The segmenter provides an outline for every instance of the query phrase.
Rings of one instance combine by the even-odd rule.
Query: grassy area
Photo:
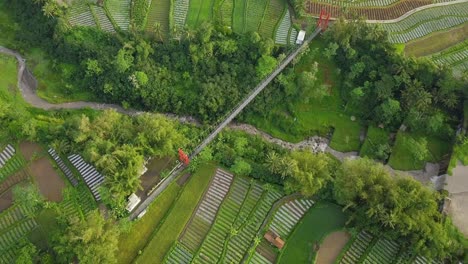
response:
[[[468,33],[468,22],[458,27],[445,31],[440,31],[429,35],[423,38],[417,39],[408,43],[404,47],[404,52],[408,55],[412,55],[417,57],[421,56],[425,56],[439,52],[465,40]]]
[[[213,17],[213,9],[214,1],[216,0],[192,0],[189,4],[189,9],[187,17],[186,24],[192,27],[195,27],[199,25],[204,21],[211,21]]]
[[[362,127],[359,121],[351,121],[351,115],[344,111],[343,102],[339,94],[340,80],[336,67],[333,62],[319,55],[325,45],[319,38],[311,43],[310,52],[304,56],[294,69],[298,73],[309,69],[316,60],[320,67],[317,75],[319,82],[327,84],[330,88],[329,95],[320,101],[312,101],[308,103],[295,102],[291,110],[295,114],[290,114],[285,104],[279,104],[264,118],[257,116],[247,116],[248,122],[278,138],[292,142],[298,142],[308,137],[315,135],[326,136],[334,127],[334,132],[331,142],[331,147],[340,151],[355,151],[359,150],[360,144],[359,138]]]
[[[0,54],[0,67],[1,71],[0,78],[0,99],[7,101],[14,104],[22,103],[22,98],[17,88],[17,62],[15,58],[7,55]]]
[[[312,250],[315,243],[319,243],[330,233],[343,227],[346,221],[347,215],[342,212],[342,208],[335,204],[319,202],[308,211],[304,217],[298,224],[295,230],[286,243],[286,245],[281,254],[278,263],[312,263],[314,258],[315,252]]]
[[[0,38],[0,45],[7,47],[14,47],[14,40],[16,33],[19,29],[19,26],[11,20],[11,16],[7,11],[9,10],[3,5],[5,5],[5,1],[0,1],[0,33],[1,31]]]
[[[119,247],[117,254],[118,263],[130,263],[137,257],[139,250],[142,250],[150,238],[153,232],[158,226],[170,208],[177,196],[181,188],[180,186],[173,182],[151,205],[148,209],[146,214],[132,226],[131,232],[125,234],[121,234],[119,241]]]
[[[41,49],[36,48],[32,48],[26,55],[28,66],[32,71],[38,82],[38,87],[37,92],[40,97],[52,103],[60,103],[74,101],[95,101],[96,99],[94,95],[89,91],[79,89],[68,84],[65,79],[72,75],[76,68],[76,66],[71,64],[65,64],[55,65],[46,55]]]
[[[170,8],[171,2],[170,0],[153,0],[150,7],[147,20],[146,29],[148,31],[153,31],[153,26],[154,28],[155,23],[159,23],[161,31],[161,36],[163,39],[168,37],[169,31]],[[160,38],[157,35],[156,38]]]
[[[367,131],[367,136],[362,147],[360,151],[360,156],[364,157],[368,157],[374,159],[380,159],[376,154],[377,149],[379,145],[389,144],[389,132],[383,129],[377,127],[371,126],[370,126]]]
[[[392,168],[400,170],[415,170],[422,169],[426,162],[436,162],[441,160],[445,156],[449,154],[450,150],[450,144],[445,140],[432,136],[426,136],[419,133],[405,132],[400,131],[397,135],[396,141],[394,146],[388,163]],[[428,157],[424,160],[416,160],[411,151],[411,146],[407,146],[404,144],[405,138],[408,138],[411,137],[414,139],[426,138],[427,142],[427,146],[429,153]]]
[[[189,220],[192,212],[196,207],[203,194],[204,190],[208,187],[210,181],[214,174],[216,166],[212,164],[209,164],[202,167],[193,175],[185,186],[180,196],[174,204],[167,217],[155,234],[144,250],[142,255],[137,259],[138,263],[161,263],[164,257],[183,230],[184,227]]]

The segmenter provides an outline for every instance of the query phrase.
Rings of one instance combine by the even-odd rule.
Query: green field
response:
[[[201,24],[204,21],[212,21],[213,17],[213,8],[215,0],[192,0],[189,5],[189,9],[187,17],[186,24],[194,28]]]
[[[157,22],[160,26],[161,36],[155,36],[158,38],[160,37],[164,39],[168,37],[169,31],[170,8],[171,4],[171,0],[152,0],[147,17],[146,31],[150,32],[154,32],[154,27]]]
[[[117,252],[118,263],[123,263],[121,264],[129,263],[138,256],[138,251],[143,249],[153,233],[157,228],[175,200],[181,188],[180,186],[173,182],[149,207],[146,214],[132,226],[131,232],[127,233],[121,234],[119,240],[119,249]]]
[[[22,98],[17,89],[17,63],[16,58],[0,54],[0,67],[1,71],[0,78],[0,98],[6,101],[10,102],[21,101]]]
[[[259,34],[264,37],[271,38],[273,39],[275,34],[275,30],[281,19],[285,10],[286,6],[286,2],[283,0],[270,0],[266,10],[265,11],[263,19],[260,24],[259,29]]]
[[[324,43],[320,39],[311,43],[310,52],[305,55],[295,67],[296,73],[310,69],[312,62],[317,61],[320,66],[317,76],[319,82],[329,85],[330,92],[328,96],[319,101],[312,101],[308,103],[295,102],[292,106],[292,111],[295,115],[290,114],[285,104],[278,105],[264,118],[257,116],[248,116],[247,121],[258,128],[263,130],[275,137],[291,142],[298,142],[314,135],[326,136],[334,127],[334,133],[331,140],[331,147],[339,151],[358,151],[360,146],[360,140],[359,138],[362,127],[358,120],[354,121],[351,120],[351,115],[344,111],[343,102],[339,94],[340,80],[336,67],[332,61],[326,59],[322,56],[317,56],[323,48]],[[318,48],[318,52],[313,51]],[[273,89],[269,87],[265,89]]]
[[[377,157],[376,152],[377,151],[379,146],[382,145],[389,144],[389,132],[381,128],[370,126],[367,131],[367,135],[363,145],[360,151],[360,156],[363,157],[368,157],[374,159],[379,159],[379,157]]]
[[[439,161],[443,158],[449,154],[451,148],[450,144],[447,144],[447,140],[440,139],[436,137],[430,136],[426,136],[419,133],[402,132],[400,131],[397,135],[397,137],[388,163],[392,168],[400,170],[415,170],[422,169],[426,162],[435,162]],[[417,160],[412,156],[408,147],[403,144],[404,138],[411,137],[415,139],[426,138],[427,142],[427,146],[429,153],[428,157],[424,160],[420,161]]]
[[[311,249],[315,243],[319,243],[330,233],[336,230],[343,228],[348,217],[342,212],[342,208],[339,206],[331,203],[319,202],[310,209],[296,227],[282,251],[278,263],[283,263],[287,264],[292,263],[312,263],[315,254]]]
[[[141,256],[137,259],[138,263],[162,263],[164,257],[183,230],[184,227],[189,220],[192,213],[195,209],[198,203],[214,174],[215,166],[212,164],[202,166],[195,174],[193,174],[189,181],[185,186],[180,196],[173,205],[164,221],[145,248]]]

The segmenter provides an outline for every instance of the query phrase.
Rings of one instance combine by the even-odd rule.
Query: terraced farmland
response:
[[[244,32],[248,32],[253,31],[257,32],[269,1],[267,0],[248,0],[247,3],[247,7],[245,21]]]
[[[234,0],[234,7],[233,14],[232,27],[233,31],[237,32],[238,33],[243,33],[244,31],[245,21],[246,19],[245,14],[247,6],[247,0]]]
[[[284,0],[270,0],[266,11],[263,19],[261,22],[259,29],[259,34],[264,37],[274,39],[275,35],[275,31],[276,27],[281,20],[282,22],[282,16],[285,11],[286,6]]]
[[[107,32],[115,33],[114,27],[113,26],[111,22],[107,16],[103,8],[101,7],[96,6],[92,5],[91,8],[94,13],[96,18],[97,18],[98,23],[97,23],[101,29]]]
[[[0,214],[0,263],[12,263],[16,258],[16,252],[18,241],[22,239],[31,231],[38,225],[33,219],[28,219],[26,216],[31,209],[15,206],[8,209]]]
[[[174,26],[179,28],[183,28],[185,25],[186,20],[188,11],[189,9],[189,0],[174,0],[174,7],[173,12]]]
[[[5,165],[9,160],[15,153],[16,151],[13,146],[12,147],[9,143],[8,145],[4,147],[0,153],[0,169],[4,167]]]
[[[219,169],[218,168],[209,188],[203,198],[181,237],[180,240],[188,249],[194,252],[198,249],[213,223],[219,208],[224,198],[227,194],[231,185],[233,175]]]
[[[8,177],[10,175],[20,170],[25,165],[25,161],[23,157],[19,154],[14,154],[8,158],[4,164],[0,169],[0,181],[2,181]]]
[[[231,26],[233,18],[232,16],[233,12],[234,4],[234,0],[224,0],[220,5],[218,13],[218,18],[220,22],[224,25]]]
[[[97,26],[95,21],[94,20],[91,10],[89,6],[86,2],[82,1],[84,2],[77,2],[72,5],[69,9],[69,16],[68,20],[71,25],[74,26],[89,26],[93,27]]]
[[[460,25],[468,21],[468,2],[456,4],[447,6],[430,8],[415,13],[398,22],[392,23],[383,23],[381,27],[389,33],[389,38],[392,43],[405,43],[414,39],[420,38],[434,32],[443,30]]]
[[[130,12],[131,0],[106,0],[105,5],[110,15],[114,21],[121,30],[127,31],[129,27],[130,17]]]
[[[448,66],[452,69],[455,75],[459,76],[468,71],[468,40],[458,44],[431,56],[435,63]]]
[[[350,18],[355,14],[362,17],[372,20],[386,20],[395,19],[416,8],[431,4],[434,2],[431,0],[402,0],[398,1],[392,0],[358,1],[354,1],[322,0],[311,0],[306,5],[306,12],[313,16],[319,16],[321,10],[324,9],[331,14],[331,17],[335,18],[343,16]]]
[[[189,26],[194,28],[201,24],[204,21],[212,21],[213,17],[213,8],[215,0],[190,0],[188,14],[186,24]]]
[[[299,199],[290,201],[282,205],[275,214],[273,219],[270,225],[270,229],[283,238],[287,238],[290,234],[297,223],[310,208],[313,204],[313,201],[308,199]]]
[[[286,10],[285,14],[282,19],[275,34],[275,43],[286,45],[288,42],[288,34],[291,27],[291,19],[289,10]]]
[[[343,256],[339,263],[347,264],[358,263],[361,258],[371,243],[373,239],[373,236],[368,233],[364,231],[361,231],[357,236],[357,237],[353,240],[351,245]]]
[[[240,263],[258,232],[261,224],[275,201],[283,194],[271,187],[264,187],[255,181],[250,181],[245,178],[235,178],[231,185],[232,176],[218,169],[217,174],[195,213],[178,243],[175,244],[166,258],[165,263],[189,263],[193,259],[193,263]],[[200,224],[202,217],[204,221]]]
[[[396,257],[399,250],[399,246],[396,242],[385,239],[379,239],[373,246],[365,258],[362,263],[365,264],[379,263],[384,264],[389,264],[393,263],[393,262]]]
[[[152,0],[147,17],[146,31],[152,31],[156,23],[160,24],[160,28],[162,36],[160,37],[166,38],[169,33],[169,19],[171,0]]]
[[[81,215],[85,215],[93,210],[97,207],[96,203],[87,188],[82,182],[74,188],[66,188],[63,193],[64,194],[63,201],[59,205],[59,209],[65,214],[63,215],[80,217]]]
[[[97,201],[100,201],[101,199],[99,192],[99,186],[104,182],[104,177],[90,164],[86,163],[80,155],[73,154],[73,155],[68,156],[68,159],[81,175]]]

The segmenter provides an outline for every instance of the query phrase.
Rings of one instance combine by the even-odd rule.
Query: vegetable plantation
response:
[[[105,5],[110,15],[114,21],[121,30],[127,31],[129,27],[130,19],[130,10],[131,0],[106,0]]]
[[[259,230],[261,224],[264,220],[273,203],[281,197],[282,193],[269,185],[262,186],[256,181],[238,177],[231,179],[232,175],[218,169],[214,179],[178,242],[175,243],[164,261],[168,263],[187,263],[191,261],[195,263],[204,263],[229,262],[238,263],[243,259]]]
[[[435,63],[445,65],[453,69],[454,75],[460,75],[468,71],[468,41],[464,41],[440,52],[435,54],[430,57]]]
[[[151,31],[158,35],[162,38],[168,36],[169,30],[170,9],[171,1],[169,0],[152,0],[147,17],[146,30]]]
[[[400,21],[393,23],[383,23],[381,27],[389,33],[390,41],[394,43],[405,43],[411,40],[417,39],[437,31],[444,30],[460,25],[468,21],[468,2],[426,9],[415,13],[407,17]]]

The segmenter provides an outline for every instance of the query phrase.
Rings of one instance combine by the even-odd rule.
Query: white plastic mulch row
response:
[[[191,262],[193,258],[193,254],[191,253],[181,245],[178,242],[175,247],[171,250],[170,254],[164,263],[171,264],[187,264]]]
[[[72,26],[96,26],[93,16],[89,7],[85,2],[75,2],[69,9],[69,21]]]
[[[92,6],[92,8],[97,17],[99,21],[100,28],[105,31],[108,32],[114,33],[115,31],[115,30],[111,22],[105,13],[104,9],[101,7],[96,6]]]
[[[130,14],[131,0],[106,0],[105,4],[112,18],[120,29],[127,31],[129,27],[130,19]]]
[[[388,32],[390,36],[390,41],[394,43],[405,43],[413,39],[419,38],[433,32],[453,27],[464,23],[468,21],[468,2],[460,3],[446,6],[436,7],[427,9],[417,12],[398,22],[392,23],[383,23],[382,28]]]
[[[103,175],[98,172],[93,166],[85,162],[81,156],[76,154],[68,156],[68,159],[79,172],[83,178],[86,184],[89,188],[97,201],[100,201],[101,199],[99,192],[99,187],[104,181]]]
[[[16,151],[13,146],[12,147],[9,143],[0,153],[0,168],[2,168],[7,162],[11,157],[13,157]]]
[[[400,248],[396,242],[382,238],[378,240],[364,259],[363,264],[371,264],[375,263],[388,264],[394,263],[393,262],[398,253]]]
[[[308,199],[297,199],[288,202],[282,205],[275,214],[270,226],[270,229],[281,237],[285,238],[289,236],[294,227],[297,223],[313,204],[313,201]]]
[[[185,22],[187,15],[189,7],[189,0],[174,0],[174,14],[173,14],[175,26],[182,28],[185,26]]]
[[[78,181],[73,174],[66,164],[65,164],[61,158],[53,148],[49,148],[48,152],[58,165],[61,170],[70,181],[74,187],[75,186],[78,184]]]
[[[341,259],[340,263],[347,264],[353,264],[358,262],[361,257],[367,249],[373,238],[372,235],[371,235],[364,231],[361,231],[358,235],[355,241],[354,240],[351,246],[346,252],[342,259]]]
[[[277,29],[275,36],[275,43],[279,44],[286,45],[288,40],[288,34],[291,27],[291,22],[290,13],[288,9],[286,9],[286,12],[281,21]]]
[[[259,253],[257,252],[255,252],[251,259],[249,263],[254,264],[272,264],[272,262],[271,262]]]

